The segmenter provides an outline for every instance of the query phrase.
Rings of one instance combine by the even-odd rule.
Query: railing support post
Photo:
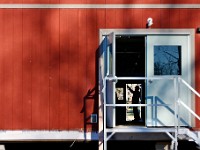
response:
[[[174,97],[174,129],[172,129],[168,135],[169,135],[172,140],[171,145],[171,150],[177,150],[178,148],[178,134],[181,134],[180,125],[180,112],[182,111],[179,112],[180,105],[187,109],[188,111],[198,119],[200,120],[200,116],[199,116],[188,106],[181,100],[181,95],[183,91],[181,91],[182,83],[187,87],[195,94],[199,97],[200,97],[200,93],[199,93],[194,89],[186,82],[178,76],[174,76],[168,79],[173,80],[175,94]],[[114,133],[112,130],[107,129],[106,124],[106,117],[107,119],[106,112],[108,111],[106,111],[108,107],[119,107],[134,106],[132,107],[140,106],[145,107],[149,106],[152,107],[156,107],[156,108],[154,108],[152,116],[152,120],[156,118],[157,118],[157,111],[157,106],[168,106],[165,104],[161,103],[161,104],[154,101],[156,103],[150,104],[107,104],[106,98],[106,85],[106,80],[110,78],[111,80],[115,80],[116,78],[105,77],[103,81],[104,85],[103,92],[104,97],[103,98],[103,135],[103,149],[106,150],[107,150],[107,143]],[[144,77],[121,77],[116,79],[125,80],[145,80],[148,78]],[[158,77],[153,77],[151,78],[157,80],[161,79],[165,79],[166,78]],[[127,132],[136,132],[131,129]],[[111,132],[110,136],[106,133]],[[124,132],[124,130],[119,131],[122,132]],[[144,132],[146,131],[142,131],[140,132]],[[156,122],[155,125],[157,126]]]
[[[106,87],[107,89],[106,84],[106,79],[104,79],[104,90],[103,88],[104,92],[103,90],[104,94],[103,109],[104,109],[103,112],[103,150],[107,150],[107,139],[106,124]]]
[[[175,121],[175,139],[174,143],[175,141],[174,145],[175,145],[174,149],[177,150],[178,148],[178,141],[179,125],[179,102],[180,90],[180,86],[179,86],[180,84],[179,77],[174,77],[174,83],[175,99],[174,101],[175,105],[175,119],[174,117]]]

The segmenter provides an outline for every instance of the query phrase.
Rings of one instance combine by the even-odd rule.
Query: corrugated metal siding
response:
[[[199,9],[101,9],[0,9],[0,111],[0,129],[79,129],[84,128],[84,113],[81,111],[84,106],[84,99],[89,89],[93,89],[96,85],[97,76],[96,55],[99,44],[99,28],[146,28],[146,19],[151,16],[154,20],[154,24],[152,28],[192,28],[196,29],[199,25],[200,12]],[[200,35],[196,33],[196,89],[200,90],[199,84],[200,76],[198,73],[200,71],[199,60]],[[89,101],[85,104],[89,112],[85,112],[87,117],[99,106],[93,101]],[[45,3],[45,1],[27,1],[27,3]],[[8,1],[0,1],[0,4],[4,2],[8,3]],[[200,109],[196,108],[199,114],[200,114]],[[148,0],[149,3],[156,2]],[[197,100],[197,107],[200,103]],[[11,1],[14,3],[19,1]],[[62,3],[67,2],[63,0]]]
[[[15,4],[49,4],[198,4],[200,3],[199,0],[94,0],[96,1],[92,0],[0,0],[0,3],[5,4],[10,4],[8,3]]]

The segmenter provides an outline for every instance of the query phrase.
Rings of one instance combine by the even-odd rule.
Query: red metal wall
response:
[[[0,0],[0,3],[3,4],[10,4],[8,3],[17,4],[198,4],[200,3],[199,0]]]
[[[86,118],[92,113],[97,113],[96,107],[98,107],[97,98],[87,95],[88,91],[93,89],[97,84],[96,54],[99,44],[99,29],[104,28],[145,28],[147,18],[151,16],[154,20],[153,28],[196,28],[200,26],[200,9],[0,9],[0,130],[9,129],[65,129],[69,130],[74,129],[83,129],[85,124],[84,115],[84,105],[87,109]],[[198,57],[200,54],[200,34],[195,34],[196,63],[196,89],[200,92],[200,87],[199,83],[200,79],[200,63]],[[42,0],[26,0],[26,3],[59,3],[59,0]],[[147,3],[166,3],[171,1],[146,0]],[[197,111],[200,115],[199,101],[196,102]],[[22,3],[22,0],[14,0],[9,2],[12,3]],[[0,3],[9,3],[7,0],[1,0]],[[60,0],[60,3],[66,3],[70,1]],[[70,2],[82,2],[81,0],[74,0]],[[121,3],[122,0],[111,1]],[[112,2],[107,0],[107,4]],[[198,1],[194,0],[189,3]],[[84,2],[90,2],[85,0]]]

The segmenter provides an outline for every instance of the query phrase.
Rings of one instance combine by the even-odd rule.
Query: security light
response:
[[[153,25],[153,19],[152,18],[148,18],[147,21],[147,27],[149,27]]]

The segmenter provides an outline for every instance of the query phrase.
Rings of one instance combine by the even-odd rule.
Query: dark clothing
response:
[[[129,91],[133,94],[132,99],[132,104],[139,104],[140,94],[139,88],[136,87],[136,90],[134,91],[129,87],[128,86]],[[134,106],[133,109],[134,117],[135,119],[133,120],[140,120],[140,117],[138,107]]]
[[[133,92],[132,103],[133,104],[139,104],[140,94],[140,92],[138,91],[133,91],[132,94]]]

